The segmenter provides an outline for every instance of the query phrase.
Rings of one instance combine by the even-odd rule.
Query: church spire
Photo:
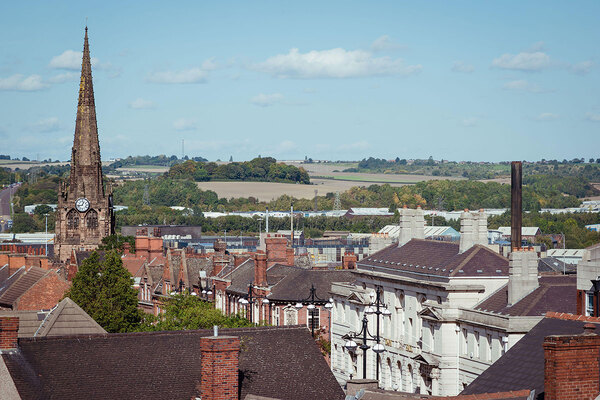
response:
[[[69,188],[69,199],[84,198],[96,200],[104,197],[100,156],[92,76],[91,60],[88,39],[88,29],[86,25],[85,32],[82,65],[76,123],[72,154]]]

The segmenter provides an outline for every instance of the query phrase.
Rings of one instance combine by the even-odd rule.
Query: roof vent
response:
[[[501,273],[502,271],[499,269],[496,270],[497,273]]]
[[[462,270],[457,271],[460,273],[464,273],[464,271]],[[452,270],[451,269],[451,271],[452,271]]]
[[[443,267],[442,272],[445,272],[447,270],[444,268]]]
[[[477,273],[483,273],[483,270],[479,269],[478,268]]]

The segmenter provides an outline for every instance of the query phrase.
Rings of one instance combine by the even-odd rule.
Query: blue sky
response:
[[[557,159],[600,157],[600,1],[531,1],[325,2],[239,1],[141,2],[39,2],[4,3],[0,22],[0,154],[67,160],[72,144],[85,20],[88,16],[98,123],[103,159],[142,154],[181,154],[181,141],[185,140],[185,154],[215,159],[248,160],[260,154],[283,159],[305,158],[354,160],[370,156],[390,158],[427,158],[482,161]]]

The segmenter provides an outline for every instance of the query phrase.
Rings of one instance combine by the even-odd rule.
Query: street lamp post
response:
[[[366,358],[366,353],[369,348],[368,341],[374,341],[373,351],[376,353],[376,378],[379,382],[379,370],[380,354],[386,349],[381,343],[379,315],[390,316],[391,314],[382,299],[383,289],[378,285],[374,294],[371,294],[372,301],[365,309],[365,314],[362,321],[362,327],[360,332],[353,332],[347,335],[348,340],[344,346],[350,351],[355,351],[359,346],[363,351],[363,379],[366,379],[366,369],[367,365]],[[369,332],[367,315],[372,315],[376,315],[376,330],[375,335]],[[361,338],[363,343],[360,346],[352,339]]]
[[[264,296],[257,295],[253,293],[254,284],[252,283],[248,285],[248,295],[239,299],[238,301],[241,305],[245,305],[247,309],[247,315],[251,323],[254,323],[252,314],[253,312],[253,305],[260,300],[263,305],[270,305],[269,299]]]
[[[314,339],[315,336],[315,315],[314,311],[317,305],[323,305],[326,309],[330,310],[333,306],[333,299],[331,298],[327,301],[318,297],[316,293],[316,289],[313,284],[311,284],[310,293],[308,297],[304,299],[297,302],[295,306],[296,309],[299,310],[303,308],[305,302],[307,305],[307,309],[311,314],[311,332]]]

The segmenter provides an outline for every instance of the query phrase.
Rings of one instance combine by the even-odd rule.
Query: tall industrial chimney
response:
[[[522,231],[522,162],[518,161],[513,161],[511,164],[511,245],[512,249],[521,249],[521,245],[522,241],[521,237]]]

